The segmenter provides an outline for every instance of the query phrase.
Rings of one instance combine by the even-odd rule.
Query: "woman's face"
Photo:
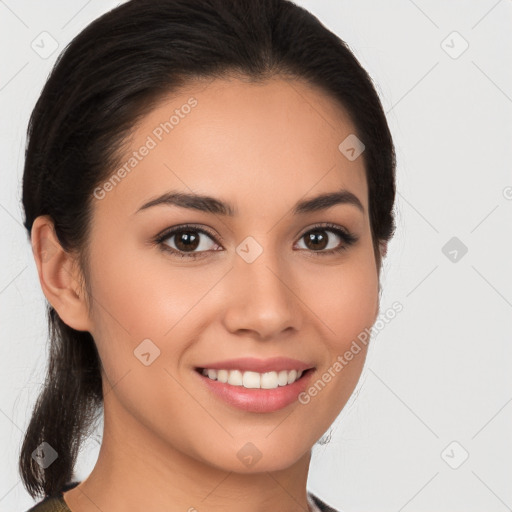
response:
[[[297,462],[327,430],[349,398],[360,376],[367,348],[357,337],[371,327],[378,313],[378,275],[370,231],[368,197],[363,158],[350,150],[355,129],[344,111],[320,91],[304,83],[273,79],[260,84],[218,80],[192,85],[162,103],[141,120],[124,150],[121,164],[111,180],[95,190],[90,252],[90,288],[93,298],[89,329],[95,340],[104,369],[105,423],[110,442],[153,451],[156,456],[178,455],[230,471],[242,472],[279,470]],[[342,193],[337,201],[309,202],[320,195]],[[143,207],[166,193],[171,200]],[[193,223],[180,234],[165,231]],[[299,380],[289,385],[296,377],[291,369],[304,370]],[[200,372],[209,369],[214,381]]]

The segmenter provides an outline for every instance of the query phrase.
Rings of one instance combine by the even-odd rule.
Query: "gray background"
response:
[[[359,386],[330,432],[330,443],[314,447],[308,488],[344,512],[369,511],[504,511],[512,508],[512,371],[512,275],[511,264],[512,176],[512,0],[450,1],[298,0],[347,43],[375,81],[389,121],[397,151],[397,232],[384,265],[382,312],[399,300],[404,309],[375,336]],[[23,511],[33,504],[17,474],[17,458],[23,434],[44,375],[46,360],[46,325],[44,301],[30,247],[22,224],[21,189],[26,127],[31,110],[57,55],[82,28],[118,3],[104,0],[34,1],[0,0],[1,73],[0,78],[0,225],[1,229],[0,276],[1,373],[0,378],[0,510]],[[84,479],[94,466],[101,438],[99,429],[79,457],[78,476]],[[52,48],[52,39],[59,45],[49,56]]]

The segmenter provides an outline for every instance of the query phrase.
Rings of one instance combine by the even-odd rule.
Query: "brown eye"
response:
[[[327,245],[329,236],[328,238],[325,231],[315,230],[317,231],[311,232],[304,236],[305,244],[309,249],[314,250],[320,250],[324,249]]]
[[[330,224],[326,226],[318,226],[310,230],[303,235],[300,240],[304,240],[305,249],[310,251],[319,255],[327,255],[339,252],[348,249],[349,246],[357,242],[358,238],[344,229]]]
[[[183,231],[174,235],[175,240],[175,244],[178,250],[183,251],[192,251],[196,249],[199,245],[200,237],[195,232],[191,231]]]
[[[200,228],[196,228],[192,226],[183,226],[171,229],[156,238],[156,242],[163,249],[175,255],[183,257],[195,257],[202,256],[209,252],[219,250],[219,246],[211,234]]]

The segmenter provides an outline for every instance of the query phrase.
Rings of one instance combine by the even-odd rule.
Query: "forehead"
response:
[[[345,109],[321,90],[302,81],[279,78],[273,78],[260,83],[251,83],[237,79],[219,79],[195,82],[166,97],[139,121],[123,152],[117,175],[121,174],[100,203],[99,208],[118,208],[121,216],[131,215],[144,200],[170,190],[208,194],[235,204],[239,210],[261,209],[263,195],[267,203],[286,204],[302,197],[345,188],[356,194],[367,211],[367,188],[363,158],[348,160],[339,149],[340,143],[357,132]]]

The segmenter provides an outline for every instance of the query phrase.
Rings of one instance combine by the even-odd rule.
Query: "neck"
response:
[[[73,512],[105,511],[114,512],[126,512],[144,510],[165,510],[171,512],[199,512],[203,510],[210,512],[239,512],[242,503],[244,512],[261,512],[271,510],[286,512],[308,511],[307,490],[307,480],[311,451],[307,452],[289,467],[273,471],[237,472],[223,469],[190,454],[186,447],[179,449],[169,445],[122,409],[105,406],[103,438],[97,462],[89,477],[76,487],[64,493],[64,499]]]

